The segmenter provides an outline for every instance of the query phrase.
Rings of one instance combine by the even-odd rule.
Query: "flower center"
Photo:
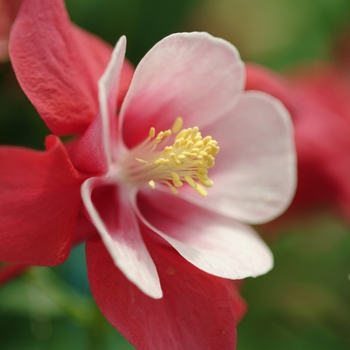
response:
[[[174,194],[178,194],[177,188],[182,186],[185,181],[199,194],[203,196],[208,195],[205,187],[209,188],[213,186],[213,182],[208,178],[208,169],[214,166],[215,162],[215,155],[220,151],[216,141],[210,136],[202,137],[198,127],[190,128],[181,130],[183,122],[182,117],[177,117],[171,129],[159,132],[156,136],[155,128],[151,127],[148,136],[145,141],[130,151],[122,166],[125,180],[136,185],[141,186],[148,183],[151,188],[155,188],[156,183],[162,183],[168,185]]]

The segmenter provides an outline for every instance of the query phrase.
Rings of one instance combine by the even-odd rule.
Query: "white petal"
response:
[[[143,241],[135,215],[130,205],[129,194],[125,189],[118,188],[114,185],[109,184],[107,180],[103,178],[90,178],[83,183],[81,191],[83,202],[92,222],[95,226],[99,233],[116,266],[124,273],[126,277],[146,294],[154,298],[162,298],[162,292],[156,268],[150,255]],[[95,200],[91,199],[95,192]]]
[[[195,32],[196,33],[179,33],[168,36],[155,45],[145,56],[136,68],[130,88],[126,96],[122,107],[120,123],[124,140],[129,148],[147,137],[150,127],[155,127],[156,131],[169,129],[177,117],[181,116],[184,121],[184,127],[202,126],[211,122],[218,118],[234,105],[235,99],[243,90],[245,77],[244,66],[235,47],[224,40],[215,38],[208,34]]]
[[[210,135],[219,142],[220,152],[216,157],[215,166],[209,170],[209,177],[214,181],[214,186],[208,190],[208,197],[202,199],[197,195],[187,191],[183,194],[187,199],[201,206],[232,218],[249,223],[262,223],[273,219],[282,213],[289,205],[294,195],[296,186],[296,154],[293,136],[293,128],[289,114],[285,108],[278,100],[267,94],[260,92],[246,92],[242,96],[233,110],[223,118],[202,131],[203,136]]]
[[[175,195],[149,189],[142,192],[139,197],[139,214],[144,223],[167,241],[186,259],[201,270],[213,275],[230,279],[241,279],[251,276],[257,276],[265,273],[273,267],[273,257],[268,247],[256,233],[248,226],[199,207],[186,201]]]
[[[118,92],[120,79],[126,48],[126,38],[124,36],[120,38],[115,47],[110,61],[104,73],[98,83],[99,89],[99,99],[101,119],[103,138],[107,155],[108,162],[110,165],[112,156],[111,152],[115,147],[114,143],[116,142],[116,117],[115,119]]]

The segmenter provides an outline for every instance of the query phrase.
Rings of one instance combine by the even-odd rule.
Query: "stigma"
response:
[[[183,186],[185,182],[192,187],[197,193],[203,196],[207,196],[207,188],[213,187],[213,183],[208,176],[208,169],[212,168],[215,164],[215,157],[219,151],[219,147],[216,142],[210,135],[203,138],[197,126],[192,128],[182,129],[183,119],[179,116],[174,122],[171,129],[156,133],[154,126],[150,128],[148,137],[144,141],[129,152],[127,158],[122,161],[123,177],[125,181],[137,186],[141,186],[148,184],[153,190],[157,184],[164,184],[168,186],[174,194],[178,194],[178,188]]]

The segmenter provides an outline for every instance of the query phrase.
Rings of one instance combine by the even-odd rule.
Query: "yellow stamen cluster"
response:
[[[216,141],[209,136],[202,138],[201,134],[198,127],[190,128],[181,130],[183,121],[181,117],[175,120],[171,130],[161,131],[156,135],[155,129],[152,127],[149,132],[149,136],[144,143],[134,149],[132,153],[143,153],[141,158],[135,158],[139,165],[133,165],[128,172],[135,181],[149,184],[151,188],[155,188],[155,183],[164,183],[168,185],[174,194],[178,193],[177,188],[183,186],[184,180],[201,195],[206,196],[207,192],[204,187],[209,188],[213,186],[213,182],[208,178],[208,169],[214,166],[215,162],[215,155],[220,151]],[[155,150],[171,136],[173,137],[173,144],[170,146],[165,146],[162,151]]]

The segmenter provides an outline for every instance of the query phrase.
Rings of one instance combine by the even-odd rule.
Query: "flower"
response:
[[[0,149],[0,158],[5,170],[0,176],[0,199],[5,205],[1,209],[0,235],[4,244],[0,249],[0,258],[6,261],[36,264],[58,264],[66,258],[75,232],[78,237],[83,229],[85,238],[92,232],[99,232],[87,240],[86,250],[89,280],[94,297],[105,316],[136,348],[169,349],[182,348],[199,349],[210,348],[231,349],[235,347],[235,323],[244,310],[231,280],[260,275],[272,268],[272,256],[268,248],[253,230],[242,222],[259,223],[275,218],[288,206],[295,188],[295,155],[289,115],[280,102],[266,94],[257,92],[244,93],[244,67],[235,48],[227,42],[204,33],[185,33],[172,35],[162,40],[149,51],[137,67],[119,111],[117,107],[117,96],[121,96],[126,39],[121,37],[97,86],[92,86],[102,65],[97,57],[96,47],[101,43],[72,28],[67,19],[61,1],[24,0],[13,29],[10,41],[11,60],[20,84],[52,132],[57,135],[79,135],[65,147],[57,136],[51,135],[46,140],[46,153],[8,147]],[[36,12],[46,16],[35,17]]]

